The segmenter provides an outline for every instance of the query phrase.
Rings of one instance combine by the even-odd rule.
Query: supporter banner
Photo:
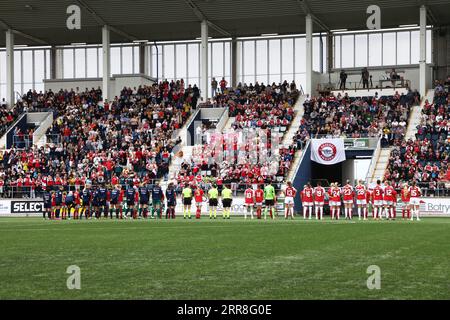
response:
[[[344,143],[344,139],[311,139],[311,160],[318,163],[326,165],[331,165],[336,164],[342,162],[346,160]]]
[[[25,201],[11,201],[11,214],[14,215],[18,215],[16,214],[23,215],[21,214],[29,215],[33,215],[42,214],[44,210],[44,202],[42,201],[36,200],[32,200],[28,201],[24,200]]]
[[[368,148],[369,146],[369,139],[365,138],[356,138],[354,139],[344,139],[344,143],[345,149],[352,148]]]
[[[441,216],[450,217],[450,198],[421,198],[421,203],[419,208],[420,212],[421,215],[426,216]]]
[[[0,215],[10,215],[11,211],[11,201],[9,200],[0,200]]]

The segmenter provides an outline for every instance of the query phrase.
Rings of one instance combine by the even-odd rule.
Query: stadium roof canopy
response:
[[[14,29],[16,34],[15,41],[16,45],[67,45],[74,43],[100,44],[102,39],[101,26],[107,24],[112,28],[111,43],[145,40],[153,41],[190,40],[200,37],[200,21],[207,20],[210,26],[208,34],[212,37],[242,37],[276,33],[280,35],[305,33],[305,17],[309,12],[314,18],[314,32],[326,31],[340,29],[357,30],[366,29],[366,10],[369,5],[378,4],[381,9],[381,27],[386,28],[419,23],[419,6],[427,5],[428,23],[435,26],[450,24],[450,0],[275,0],[87,0],[15,0],[0,2],[0,29]],[[66,26],[67,7],[73,3],[81,7],[81,30],[68,30]],[[0,47],[5,44],[5,33],[0,31]]]

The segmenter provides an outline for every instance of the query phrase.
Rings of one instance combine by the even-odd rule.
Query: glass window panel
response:
[[[417,64],[419,63],[420,55],[420,35],[419,31],[412,31],[411,34],[411,64]]]
[[[21,57],[21,51],[14,51],[14,82],[16,83],[20,83],[22,82]]]
[[[184,45],[177,45],[176,48],[176,79],[186,78],[186,71],[187,67],[186,64],[186,45],[182,44]]]
[[[365,67],[368,65],[367,62],[367,35],[356,35],[355,38],[355,67]]]
[[[267,80],[268,78],[267,74],[262,74],[264,75],[257,75],[256,77],[256,81],[260,84],[267,84]]]
[[[33,69],[33,64],[32,51],[30,50],[25,50],[22,52],[23,66],[23,82],[30,83],[34,82],[33,81],[33,72],[32,67]]]
[[[15,93],[17,92],[21,95],[23,95],[22,88],[22,83],[17,83],[14,85],[14,89]],[[27,88],[24,90],[29,91],[27,90],[31,88]]]
[[[305,46],[306,42],[305,38],[297,38],[294,40],[295,46],[295,73],[299,73],[307,71],[306,70],[306,64],[305,55],[306,51]]]
[[[396,51],[395,44],[395,33],[384,33],[383,36],[383,65],[394,65],[396,64],[396,60],[395,49]]]
[[[1,84],[0,87],[0,101],[3,101],[4,98],[6,101],[6,84]]]
[[[74,78],[74,72],[73,67],[74,69],[73,60],[73,49],[64,49],[63,52],[63,78]]]
[[[122,47],[122,74],[129,74],[133,73],[133,48],[128,46],[129,47]]]
[[[381,60],[382,54],[381,49],[382,51],[382,47],[381,43],[382,39],[381,34],[377,33],[373,34],[369,34],[369,66],[381,66],[382,61]]]
[[[426,62],[428,63],[432,63],[432,32],[431,30],[427,30],[426,33]]]
[[[211,71],[212,73],[212,48],[211,43],[209,43],[208,48],[208,78],[211,78],[212,74]],[[207,82],[210,83],[210,82],[211,81]]]
[[[212,43],[212,68],[211,73],[213,77],[216,77],[216,79],[221,79],[224,75],[225,77],[224,70],[224,47],[224,43],[223,42],[220,42],[216,43]]]
[[[51,77],[51,71],[50,54],[50,50],[45,50],[46,68],[45,73],[45,77],[46,79],[50,79]]]
[[[336,68],[340,68],[341,66],[341,35],[340,37],[339,35],[334,37],[334,67]],[[302,70],[306,70],[306,68]]]
[[[342,38],[342,68],[354,67],[354,36],[352,35],[343,35]]]
[[[134,54],[134,68],[133,73],[136,73],[134,74],[140,73],[140,67],[139,63],[140,59],[140,48],[138,46],[134,46],[133,48]]]
[[[6,83],[6,52],[4,51],[0,51],[0,83]]]
[[[86,62],[85,49],[83,48],[77,48],[79,49],[75,49],[75,77],[78,78],[85,78],[86,76]]]
[[[253,41],[244,41],[243,44],[243,75],[255,75],[255,42]]]
[[[103,70],[102,53],[102,48],[98,48],[97,51],[97,56],[98,70],[98,77],[102,77],[103,75]]]
[[[321,57],[320,46],[320,38],[318,37],[313,37],[313,70],[318,72],[322,71],[320,69],[320,61]]]
[[[199,44],[188,44],[188,74],[190,78],[198,78],[199,76],[199,67],[200,69],[199,62]]]
[[[398,32],[397,35],[397,64],[401,65],[402,64],[409,64],[410,62],[409,58],[410,54],[410,32]]]
[[[87,51],[87,76],[88,78],[93,77],[98,77],[97,72],[97,48],[88,48]]]
[[[34,57],[35,60],[34,65],[34,81],[37,85],[37,83],[42,83],[43,80],[45,76],[44,63],[45,56],[44,55],[44,50],[35,50]]]
[[[44,83],[42,82],[38,82],[34,84],[36,85],[34,86],[37,93],[44,92]]]
[[[282,42],[282,71],[283,75],[286,74],[293,73],[293,64],[294,56],[293,47],[294,49],[293,39],[283,39]]]
[[[281,72],[280,67],[280,42],[279,38],[274,40],[269,40],[269,73],[273,75],[280,75]],[[274,77],[273,79],[279,79],[279,76],[278,78]],[[271,82],[276,80],[270,80]]]
[[[111,57],[111,62],[110,60],[111,66],[110,65],[111,75],[118,74],[120,74],[120,66],[121,62],[120,55],[120,47],[112,47],[110,51]]]
[[[264,79],[265,79],[264,83],[267,83],[268,66],[267,63],[267,40],[260,40],[256,41],[256,74],[259,75],[264,75]]]
[[[224,57],[225,63],[225,75],[226,77],[230,77],[231,75],[231,46],[230,42],[226,42],[224,43],[225,49],[225,53]],[[229,80],[228,83],[231,83]]]
[[[294,75],[294,79],[298,89],[301,87],[304,89],[306,84],[306,74],[304,73],[297,73]]]
[[[163,78],[166,79],[170,80],[174,79],[174,51],[174,45],[165,45],[164,48],[164,73]]]

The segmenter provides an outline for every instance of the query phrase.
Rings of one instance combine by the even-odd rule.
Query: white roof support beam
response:
[[[331,30],[327,25],[313,14],[311,10],[307,1],[308,0],[297,0],[297,1],[301,6],[303,10],[306,14],[311,16],[312,19],[316,24],[327,32],[330,32]]]

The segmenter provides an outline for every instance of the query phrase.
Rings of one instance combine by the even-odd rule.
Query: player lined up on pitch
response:
[[[314,208],[315,218],[319,220],[323,219],[324,205],[328,202],[331,220],[340,220],[342,205],[344,210],[344,218],[348,220],[352,220],[356,203],[358,220],[368,220],[369,210],[371,210],[373,220],[379,220],[383,219],[396,220],[396,209],[399,204],[396,190],[391,186],[389,181],[385,181],[383,186],[379,179],[373,188],[369,188],[364,185],[364,181],[360,180],[354,188],[347,179],[346,184],[340,188],[337,182],[331,183],[327,192],[323,187],[319,181],[314,189],[309,182],[300,193],[300,198],[302,206],[304,219],[311,219],[313,214],[313,206]],[[419,206],[422,193],[415,181],[409,186],[406,182],[401,190],[402,218],[414,220],[414,215],[418,221],[420,219]],[[285,218],[292,217],[292,199],[297,192],[289,182],[284,192],[285,196]]]

